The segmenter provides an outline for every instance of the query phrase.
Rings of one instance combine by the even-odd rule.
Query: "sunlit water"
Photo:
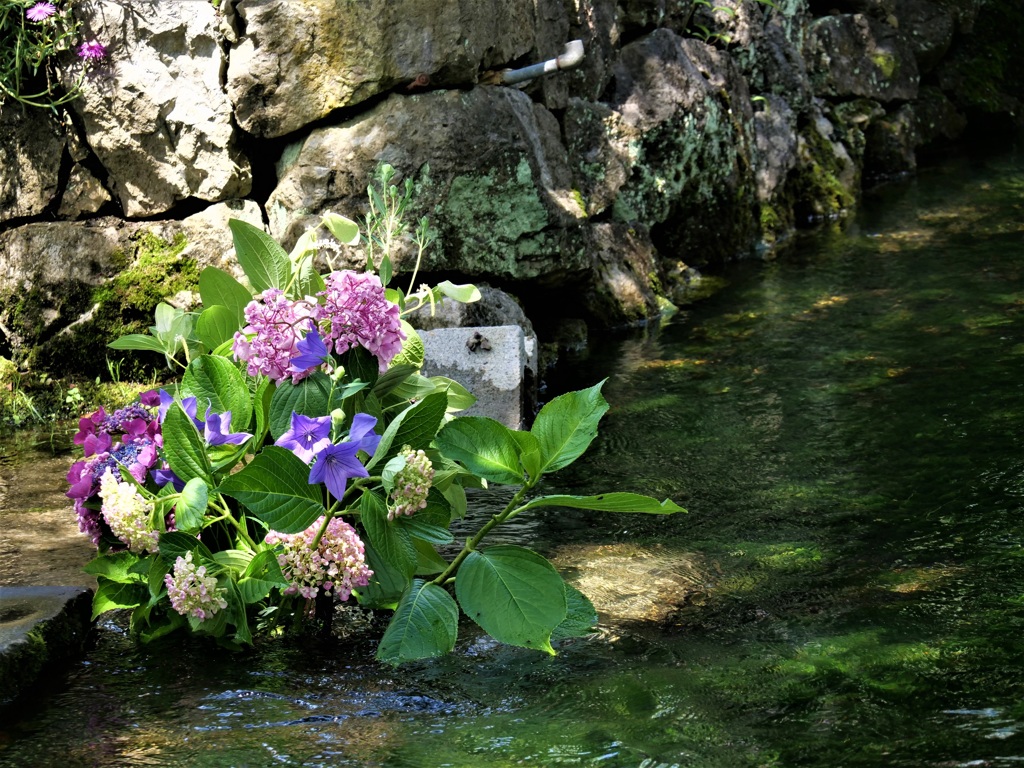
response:
[[[372,661],[375,623],[342,639],[272,643],[240,656],[184,640],[138,649],[115,623],[103,623],[89,656],[0,725],[0,765],[363,766],[1015,766],[1024,761],[1024,453],[1024,160],[952,162],[872,198],[846,230],[815,236],[775,262],[742,264],[728,272],[729,287],[660,330],[592,349],[556,387],[588,385],[603,377],[612,408],[588,457],[555,478],[551,491],[587,493],[618,489],[672,497],[691,511],[675,518],[599,515],[562,510],[536,516],[504,536],[550,555],[570,577],[597,595],[602,624],[594,637],[562,643],[555,658],[486,643],[467,625],[453,657],[389,670]]]

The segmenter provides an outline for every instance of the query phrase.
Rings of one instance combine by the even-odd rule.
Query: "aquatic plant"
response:
[[[88,69],[107,56],[107,47],[93,39],[75,43],[81,25],[74,17],[70,0],[54,3],[29,0],[0,0],[0,107],[8,98],[29,106],[53,108],[77,98]],[[58,61],[61,55],[74,50],[78,59],[78,76],[68,84],[60,78]]]
[[[261,229],[234,219],[229,224],[247,287],[219,268],[207,267],[198,278],[202,306],[191,314],[160,304],[151,335],[131,334],[110,346],[157,351],[185,368],[179,384],[144,393],[132,409],[82,418],[76,441],[85,454],[67,475],[81,526],[96,541],[100,553],[85,569],[98,578],[93,613],[130,608],[132,629],[144,641],[184,628],[235,645],[250,644],[256,631],[277,632],[344,599],[394,613],[377,649],[378,659],[394,664],[448,653],[456,643],[460,612],[501,642],[554,654],[551,638],[585,634],[597,619],[592,605],[540,555],[522,546],[483,544],[489,531],[519,515],[548,506],[612,512],[667,514],[682,511],[674,502],[631,493],[533,496],[540,479],[574,462],[591,444],[607,406],[601,384],[554,398],[541,409],[530,430],[514,430],[490,418],[458,415],[476,400],[463,386],[443,376],[422,376],[423,344],[401,315],[447,297],[466,302],[480,297],[474,286],[445,283],[408,292],[389,288],[390,270],[315,272],[317,232],[307,232],[290,255]],[[468,514],[466,490],[495,484],[517,487],[509,503],[457,547],[449,525]],[[341,243],[358,243],[361,235],[355,222],[330,213],[319,223]]]

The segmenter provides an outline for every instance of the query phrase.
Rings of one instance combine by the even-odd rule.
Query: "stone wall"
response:
[[[417,182],[417,213],[428,215],[440,237],[422,267],[428,272],[492,283],[545,307],[601,327],[642,321],[658,312],[659,299],[680,300],[694,268],[746,255],[777,243],[804,222],[837,216],[856,204],[863,182],[914,171],[918,151],[956,138],[978,109],[1013,114],[1020,103],[993,72],[985,100],[962,86],[979,47],[975,29],[999,11],[1000,2],[937,0],[717,0],[717,7],[681,0],[223,0],[92,0],[77,7],[88,37],[106,42],[110,56],[90,74],[83,93],[61,117],[8,104],[0,110],[0,354],[25,365],[88,367],[119,318],[153,308],[103,289],[116,277],[164,265],[182,303],[190,300],[179,279],[206,264],[229,265],[232,247],[226,221],[233,216],[262,225],[287,247],[323,212],[336,211],[357,219],[366,211],[365,188],[377,163],[388,162]],[[515,88],[492,84],[501,70],[555,57],[569,39],[582,39],[587,54],[581,66]]]

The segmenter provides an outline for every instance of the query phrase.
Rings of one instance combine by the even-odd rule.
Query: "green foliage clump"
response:
[[[41,5],[28,0],[0,0],[0,107],[8,98],[29,106],[53,108],[78,96],[80,82],[67,89],[62,88],[57,76],[55,63],[58,56],[72,48],[80,23],[75,20],[69,2],[59,6],[54,2],[50,15],[34,20],[32,8]]]

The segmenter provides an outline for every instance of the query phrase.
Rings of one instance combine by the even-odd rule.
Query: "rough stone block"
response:
[[[0,587],[0,706],[9,705],[47,670],[54,665],[66,662],[81,654],[91,625],[92,590],[80,587]]]
[[[491,417],[514,429],[523,428],[531,401],[533,371],[525,335],[520,327],[512,325],[450,328],[419,332],[425,348],[425,360],[422,371],[425,376],[442,375],[456,380],[478,398],[474,406],[459,414]]]

